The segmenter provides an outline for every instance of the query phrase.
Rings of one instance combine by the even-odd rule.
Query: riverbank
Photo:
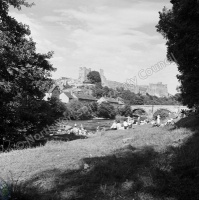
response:
[[[52,199],[56,200],[79,199],[85,200],[102,199],[116,199],[157,200],[161,199],[170,200],[186,200],[188,199],[197,200],[199,195],[198,189],[199,185],[198,172],[199,167],[198,156],[199,149],[198,145],[199,139],[198,134],[197,119],[185,118],[183,122],[178,123],[179,129],[155,127],[153,129],[151,125],[135,126],[134,129],[119,131],[108,131],[103,134],[97,134],[85,140],[77,140],[69,142],[49,142],[45,146],[32,149],[21,150],[0,154],[0,176],[6,179],[12,176],[14,180],[19,180],[17,195],[22,199],[27,199],[31,200],[35,199],[46,200]],[[187,127],[179,127],[187,121]],[[192,122],[196,127],[188,127]]]

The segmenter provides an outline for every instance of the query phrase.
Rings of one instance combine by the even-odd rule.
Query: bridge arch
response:
[[[139,108],[134,108],[132,109],[132,113],[135,115],[148,115],[147,111],[144,109],[140,107],[141,108],[137,107]]]

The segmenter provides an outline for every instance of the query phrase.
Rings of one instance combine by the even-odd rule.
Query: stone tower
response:
[[[78,78],[81,83],[86,82],[84,81],[88,81],[87,75],[88,75],[90,71],[91,73],[91,68],[81,67],[79,69],[79,78]]]
[[[157,84],[149,84],[149,87],[147,91],[148,94],[160,97],[167,97],[169,96],[168,91],[167,85],[162,84],[162,82],[158,82]]]
[[[106,86],[107,86],[107,81],[105,76],[104,75],[104,71],[105,70],[101,69],[100,70],[101,84],[103,87]]]

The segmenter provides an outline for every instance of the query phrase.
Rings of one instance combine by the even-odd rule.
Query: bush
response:
[[[126,105],[123,107],[118,109],[118,114],[122,116],[126,116],[124,117],[131,116],[132,118],[133,114],[131,108],[131,106],[130,105]]]
[[[97,102],[93,102],[91,103],[86,103],[85,106],[87,106],[90,110],[92,113],[93,118],[94,117],[97,116],[98,105]]]
[[[158,114],[159,116],[160,114],[160,119],[165,120],[163,119],[169,118],[169,114],[170,112],[169,111],[164,109],[159,109],[161,110],[157,110],[154,114],[153,116],[156,120]]]
[[[83,107],[78,110],[77,111],[77,118],[81,120],[85,120],[90,119],[93,117],[92,114],[92,110],[90,110],[90,108],[84,105]]]
[[[115,108],[111,105],[107,103],[101,103],[98,107],[97,116],[100,117],[106,118],[113,119],[115,118],[116,114]]]
[[[19,107],[16,113],[16,118],[15,123],[18,125],[16,129],[12,132],[7,131],[5,134],[1,134],[0,137],[0,145],[2,145],[7,148],[7,147],[10,148],[10,144],[15,144],[20,141],[24,141],[25,139],[24,135],[25,136],[29,135],[33,135],[40,132],[49,125],[49,126],[53,124],[56,120],[62,117],[64,112],[66,108],[64,104],[59,100],[55,98],[53,98],[48,101],[41,100],[35,101],[29,101],[29,105],[24,105]],[[4,146],[4,145],[4,141],[10,142],[8,144]]]
[[[69,119],[76,120],[83,120],[90,119],[94,116],[93,115],[92,107],[88,104],[81,103],[81,102],[77,100],[73,100],[68,104],[67,105],[67,109],[65,113],[65,117]]]

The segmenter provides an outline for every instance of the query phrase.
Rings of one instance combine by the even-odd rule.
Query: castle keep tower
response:
[[[87,75],[88,75],[90,71],[91,73],[91,68],[81,67],[79,69],[79,76],[78,80],[82,83],[86,81],[88,81]]]
[[[106,77],[104,75],[104,71],[105,70],[101,69],[100,70],[101,84],[104,88],[105,85],[106,87],[107,85]]]

